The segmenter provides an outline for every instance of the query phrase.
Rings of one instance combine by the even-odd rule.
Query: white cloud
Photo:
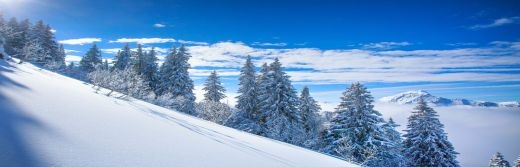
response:
[[[251,45],[258,46],[276,46],[280,47],[283,46],[287,46],[287,43],[274,43],[264,42],[266,43],[259,42],[255,42]]]
[[[52,33],[56,33],[58,31],[56,29],[52,29],[50,30]]]
[[[509,24],[520,23],[520,17],[516,16],[514,17],[504,18],[500,18],[493,21],[493,23],[485,24],[481,24],[470,26],[469,29],[477,30],[482,29],[490,28],[495,27],[497,27]]]
[[[516,48],[519,44],[511,42],[499,46],[492,45],[481,48],[466,48],[442,50],[416,50],[406,51],[402,50],[378,51],[353,49],[347,50],[322,50],[314,48],[272,49],[253,48],[241,42],[221,42],[206,46],[188,46],[192,57],[189,61],[193,67],[208,67],[233,68],[237,69],[242,66],[247,55],[252,55],[254,64],[258,67],[265,62],[269,62],[278,57],[295,82],[315,84],[334,84],[354,81],[381,82],[439,82],[462,81],[520,81],[520,74],[510,73],[503,73],[509,71],[517,71],[517,68],[504,68],[504,66],[518,65],[520,61],[520,50]]]
[[[412,45],[412,43],[406,42],[379,42],[377,43],[373,43],[361,44],[364,49],[374,49],[385,50],[397,48],[399,47]]]
[[[103,40],[100,38],[79,38],[75,39],[70,39],[58,41],[58,42],[62,44],[73,45],[79,45],[90,44],[96,42],[100,42]]]
[[[80,53],[80,51],[76,50],[68,49],[64,49],[65,53],[67,54],[76,53]]]
[[[163,28],[167,26],[164,24],[159,23],[155,23],[153,26],[153,27],[158,28]]]
[[[176,42],[176,40],[172,38],[119,38],[121,39],[114,40],[110,40],[109,43],[137,43],[144,44],[161,43],[165,43]]]
[[[192,41],[182,40],[178,40],[176,41],[183,44],[192,45],[210,45],[206,42],[202,42]]]
[[[477,43],[471,42],[462,42],[458,43],[448,43],[445,45],[457,47],[462,47],[473,46],[477,45]]]

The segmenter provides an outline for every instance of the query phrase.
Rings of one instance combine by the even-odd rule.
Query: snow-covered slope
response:
[[[391,96],[380,98],[381,103],[382,102],[400,104],[416,104],[422,97],[427,103],[438,106],[464,105],[474,106],[487,107],[520,107],[520,102],[501,102],[499,103],[483,101],[477,101],[465,99],[451,99],[440,97],[435,96],[423,90],[412,91],[404,92]]]
[[[19,65],[0,60],[0,166],[125,166],[262,166],[301,166],[356,166],[345,161],[312,151],[218,125],[134,99],[124,99],[97,94],[91,85],[26,64]]]

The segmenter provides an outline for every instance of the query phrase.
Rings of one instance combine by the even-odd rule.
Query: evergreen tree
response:
[[[336,109],[336,116],[332,119],[330,127],[325,138],[327,144],[324,150],[327,153],[345,158],[345,159],[359,163],[363,163],[368,158],[375,155],[379,151],[383,150],[384,143],[388,140],[381,129],[380,124],[384,123],[380,113],[372,108],[373,98],[364,86],[358,82],[353,84],[344,92],[340,103]]]
[[[145,62],[144,64],[145,59],[145,55],[143,51],[142,46],[141,44],[138,44],[137,51],[132,53],[131,54],[130,65],[136,74],[141,75],[143,72],[145,65],[144,66]]]
[[[205,100],[201,102],[196,104],[197,111],[200,118],[217,123],[218,124],[224,124],[230,116],[231,114],[231,108],[226,104],[217,101]]]
[[[116,56],[116,59],[113,68],[118,70],[122,70],[126,69],[126,68],[130,63],[130,61],[132,53],[130,48],[128,44],[126,44],[121,51],[120,50]]]
[[[302,120],[305,134],[305,141],[303,146],[307,148],[311,148],[315,149],[317,145],[321,122],[319,114],[321,107],[317,103],[310,95],[309,88],[305,86],[302,91],[299,100],[300,105],[298,106],[302,116]]]
[[[158,95],[163,95],[169,93],[174,100],[174,104],[172,104],[172,108],[176,109],[176,110],[190,114],[195,114],[195,97],[193,93],[193,89],[194,87],[193,82],[189,76],[188,70],[190,66],[188,62],[189,58],[191,57],[183,44],[177,52],[174,47],[170,52],[165,61],[161,67],[159,74],[159,84],[157,89]]]
[[[301,145],[304,141],[304,133],[301,115],[297,108],[299,104],[298,98],[295,90],[291,84],[289,77],[283,70],[277,57],[274,62],[270,64],[269,68],[270,70],[265,76],[267,80],[263,83],[262,87],[266,89],[265,94],[261,94],[260,108],[259,108],[265,121],[264,128],[265,129],[264,133],[267,137],[278,140],[297,145]]]
[[[145,53],[144,61],[144,65],[141,71],[143,78],[145,82],[148,82],[150,87],[155,90],[155,84],[157,80],[157,75],[158,67],[156,62],[157,60],[155,49],[156,48],[152,48],[149,52]]]
[[[490,161],[489,167],[510,167],[510,165],[508,161],[504,159],[503,155],[499,152],[497,152],[497,153],[493,155]]]
[[[517,159],[516,159],[514,163],[514,167],[520,167],[520,157],[519,155]]]
[[[388,122],[384,123],[381,127],[384,134],[388,140],[384,142],[380,149],[372,156],[367,159],[363,164],[363,166],[406,166],[406,158],[402,154],[401,149],[402,151],[402,142],[401,135],[395,128],[399,126],[394,122],[391,117]]]
[[[412,114],[408,119],[408,123],[406,131],[407,133],[403,136],[406,138],[403,143],[405,157],[408,157],[408,166],[447,166],[445,167],[459,166],[456,156],[457,153],[451,143],[448,141],[447,136],[443,129],[443,125],[439,120],[436,111],[429,107],[423,99],[420,99]]]
[[[252,62],[250,56],[247,56],[246,62],[242,68],[239,78],[239,86],[238,90],[237,103],[236,105],[237,111],[232,114],[225,125],[251,133],[256,134],[260,134],[260,123],[259,125],[260,114],[257,108],[258,104],[257,89],[256,80],[255,67]]]
[[[250,119],[258,119],[259,115],[257,108],[258,99],[257,94],[257,87],[255,79],[256,76],[255,71],[255,67],[252,62],[250,56],[248,56],[244,65],[241,69],[239,80],[239,84],[237,100],[236,108],[237,108],[239,112],[244,112],[245,116]]]
[[[220,77],[218,76],[216,71],[213,71],[209,76],[205,82],[203,90],[207,91],[206,92],[204,95],[205,101],[221,102],[219,101],[227,96],[223,93],[225,93],[225,89],[221,84]]]
[[[102,63],[102,58],[101,53],[96,44],[93,44],[92,46],[82,59],[80,61],[80,68],[84,71],[88,73],[94,71],[97,65]]]

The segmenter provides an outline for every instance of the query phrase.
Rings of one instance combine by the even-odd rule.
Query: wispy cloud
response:
[[[154,25],[153,23],[153,27],[158,28],[163,28],[167,26],[164,24],[159,23],[155,23]]]
[[[459,47],[465,47],[478,45],[477,43],[471,42],[460,42],[458,43],[447,43],[446,45],[450,46]]]
[[[258,66],[265,62],[270,62],[275,58],[279,58],[295,82],[315,84],[330,84],[345,83],[353,81],[378,82],[440,82],[463,81],[520,81],[520,75],[513,72],[518,71],[520,60],[520,48],[516,49],[520,43],[514,42],[504,43],[500,46],[490,45],[479,48],[464,48],[441,50],[398,50],[386,51],[353,49],[347,50],[324,50],[313,48],[273,49],[255,48],[240,42],[220,42],[211,45],[203,46],[188,46],[192,57],[189,62],[194,67],[238,68],[242,66],[245,56],[250,55],[254,58],[253,62]]]
[[[408,42],[380,42],[376,43],[373,43],[361,44],[362,48],[367,49],[372,49],[385,50],[392,49],[400,47],[412,45],[412,43]]]
[[[65,53],[68,54],[76,53],[80,53],[80,51],[76,50],[68,49],[64,49]]]
[[[103,40],[100,38],[78,38],[76,39],[70,39],[58,41],[59,43],[69,45],[79,45],[90,44],[96,42],[100,42]]]
[[[110,40],[109,43],[136,43],[145,44],[162,43],[167,43],[176,42],[176,40],[172,38],[120,38],[116,40]]]
[[[179,43],[190,45],[209,45],[209,43],[205,42],[190,41],[184,40],[177,40],[178,44]]]
[[[275,46],[279,47],[283,46],[287,46],[287,43],[274,43],[264,42],[266,43],[259,42],[255,42],[251,45],[258,46]]]
[[[469,27],[469,29],[475,30],[484,29],[488,28],[497,27],[509,24],[520,23],[520,17],[516,16],[515,17],[501,18],[495,20],[491,23],[487,24],[480,24],[474,25]]]
[[[52,33],[56,33],[58,31],[56,29],[52,29],[50,30]]]

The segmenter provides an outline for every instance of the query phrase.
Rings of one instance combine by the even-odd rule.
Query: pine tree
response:
[[[194,87],[193,82],[189,76],[188,70],[190,66],[188,62],[189,58],[191,57],[184,45],[182,45],[177,52],[174,47],[171,51],[163,64],[159,73],[159,77],[158,94],[162,95],[170,93],[175,103],[171,106],[176,110],[190,114],[195,114],[195,97],[193,93],[193,89]]]
[[[456,166],[460,166],[456,158],[457,153],[451,143],[448,141],[447,136],[443,129],[443,125],[439,120],[436,111],[429,107],[423,99],[420,99],[412,114],[408,119],[408,123],[406,131],[408,133],[403,136],[406,138],[403,143],[405,157],[408,157],[408,166],[445,166],[449,167]]]
[[[241,69],[239,80],[239,84],[237,100],[236,108],[237,108],[239,112],[243,112],[246,117],[250,119],[258,119],[259,115],[257,107],[258,100],[257,93],[257,87],[255,79],[256,76],[255,71],[255,67],[252,62],[250,56],[248,56],[244,65]]]
[[[155,90],[156,86],[157,76],[158,66],[156,62],[157,60],[155,49],[156,48],[152,48],[149,52],[145,53],[144,61],[144,65],[142,68],[142,75],[145,82],[148,82],[150,87],[154,90]]]
[[[204,95],[205,101],[221,102],[219,101],[227,96],[223,93],[225,93],[225,89],[221,84],[220,77],[218,76],[216,71],[213,71],[209,76],[205,82],[203,90],[207,91],[206,92]]]
[[[127,67],[130,63],[130,61],[132,53],[130,48],[128,44],[126,44],[120,52],[116,55],[116,59],[113,67],[114,69],[123,70],[127,68]]]
[[[343,94],[341,101],[336,110],[337,115],[332,119],[330,127],[325,138],[327,145],[324,150],[327,153],[345,158],[345,159],[359,163],[363,163],[368,158],[375,155],[379,151],[381,150],[387,140],[380,126],[384,122],[379,112],[373,109],[373,98],[364,86],[358,82],[352,84]]]
[[[143,51],[142,46],[141,44],[138,44],[137,51],[132,53],[131,52],[130,65],[132,69],[136,74],[141,75],[143,72],[145,65],[144,66],[145,62],[144,64],[145,59],[145,55]]]
[[[256,134],[260,134],[259,115],[260,115],[257,108],[258,103],[257,90],[256,80],[255,67],[252,62],[250,56],[247,56],[246,62],[242,68],[239,78],[239,86],[238,90],[237,103],[236,105],[237,111],[232,114],[225,125],[251,133]]]
[[[519,155],[517,159],[516,159],[514,163],[514,167],[520,167],[520,157]]]
[[[297,108],[299,104],[298,98],[295,90],[292,85],[288,75],[283,70],[277,57],[274,62],[269,65],[270,70],[267,74],[267,82],[263,83],[263,87],[267,89],[266,94],[261,94],[260,108],[259,108],[265,121],[264,128],[265,129],[264,133],[267,137],[278,140],[297,145],[301,145],[304,141],[304,133],[301,115]]]
[[[96,44],[93,44],[92,46],[82,59],[80,61],[80,68],[84,71],[88,73],[89,73],[95,70],[97,65],[102,63],[102,58],[101,53]]]
[[[401,135],[395,128],[399,126],[394,122],[391,117],[388,121],[381,126],[383,132],[387,139],[387,140],[375,154],[367,159],[363,164],[363,166],[406,166],[406,158],[402,154],[401,149],[402,151],[402,142]]]
[[[305,135],[305,141],[303,145],[304,147],[309,148],[315,149],[317,145],[321,122],[319,115],[321,108],[317,103],[310,95],[309,88],[305,86],[302,91],[299,100],[299,109],[302,115],[302,119]]]
[[[510,167],[510,165],[508,161],[504,159],[503,155],[499,152],[497,152],[497,153],[493,155],[490,161],[489,167]]]

